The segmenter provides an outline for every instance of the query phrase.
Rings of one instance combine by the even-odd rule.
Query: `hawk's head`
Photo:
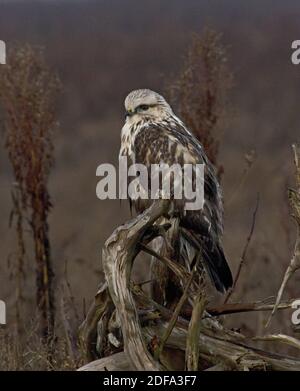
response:
[[[126,120],[132,122],[136,122],[142,119],[158,120],[160,121],[168,117],[172,114],[172,110],[170,106],[162,96],[155,92],[151,90],[147,89],[138,89],[140,90],[135,90],[129,93],[125,100]]]

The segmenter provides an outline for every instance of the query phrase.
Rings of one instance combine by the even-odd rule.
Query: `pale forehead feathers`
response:
[[[164,98],[162,96],[155,92],[151,90],[147,89],[138,89],[140,90],[135,90],[129,93],[125,100],[125,106],[126,110],[134,109],[140,105],[164,105],[162,106],[168,105]]]

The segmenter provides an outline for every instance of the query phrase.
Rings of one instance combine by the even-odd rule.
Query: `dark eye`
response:
[[[149,109],[149,106],[147,105],[141,105],[137,108],[139,108],[139,110],[145,111]]]

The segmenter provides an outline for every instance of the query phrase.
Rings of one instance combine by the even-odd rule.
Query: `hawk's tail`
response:
[[[231,271],[229,267],[222,248],[219,244],[215,244],[211,245],[212,243],[209,239],[207,243],[207,241],[202,242],[202,254],[205,267],[211,279],[217,290],[223,293],[227,291],[232,286],[233,282]]]

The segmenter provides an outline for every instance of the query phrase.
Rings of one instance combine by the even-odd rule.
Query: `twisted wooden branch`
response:
[[[159,362],[155,360],[149,352],[143,338],[139,319],[133,296],[130,290],[130,279],[133,262],[137,254],[137,245],[147,233],[147,229],[150,229],[157,219],[167,211],[169,202],[164,200],[161,202],[156,202],[138,218],[134,219],[120,227],[118,227],[106,242],[103,250],[102,261],[110,294],[119,315],[124,344],[124,351],[134,369],[139,370],[159,370],[163,369]]]

